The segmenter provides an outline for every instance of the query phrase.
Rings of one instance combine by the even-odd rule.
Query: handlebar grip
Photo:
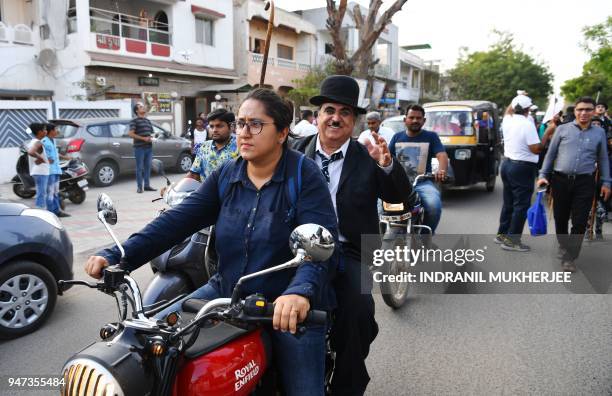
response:
[[[305,324],[318,325],[322,325],[326,324],[327,320],[327,312],[318,310],[312,310],[310,311],[309,311],[306,318],[304,322]]]
[[[319,310],[309,310],[306,317],[302,324],[318,325],[322,325],[326,324],[327,320],[327,312]],[[272,317],[274,313],[274,309],[275,305],[274,303],[269,303],[271,304],[267,304],[266,311],[266,316]]]

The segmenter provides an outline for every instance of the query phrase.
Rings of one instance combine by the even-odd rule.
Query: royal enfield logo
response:
[[[256,377],[259,371],[259,366],[252,360],[240,369],[235,371],[235,376],[236,380],[235,385],[235,391],[239,390],[251,380]]]

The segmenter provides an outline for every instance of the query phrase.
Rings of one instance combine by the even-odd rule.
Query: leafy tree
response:
[[[599,100],[609,103],[612,101],[612,15],[605,22],[592,26],[583,28],[584,40],[582,47],[592,58],[584,64],[583,68],[582,75],[576,78],[566,81],[561,88],[561,92],[568,101],[573,101],[582,96],[592,96],[594,99],[600,91]]]
[[[297,110],[302,106],[310,106],[309,99],[311,97],[319,94],[320,83],[329,75],[334,74],[334,70],[332,65],[329,63],[323,67],[317,65],[311,69],[304,78],[292,80],[296,87],[288,92],[288,96],[294,103]]]
[[[495,103],[502,109],[508,105],[519,89],[527,91],[534,102],[541,108],[545,106],[548,96],[552,91],[551,81],[553,77],[547,66],[539,62],[515,45],[513,35],[507,32],[493,31],[498,37],[496,42],[490,46],[488,51],[469,52],[467,48],[462,48],[457,65],[448,72],[449,82],[451,86],[451,98],[459,100],[487,100]]]

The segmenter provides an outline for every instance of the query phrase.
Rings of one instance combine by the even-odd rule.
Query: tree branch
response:
[[[355,5],[353,8],[353,19],[355,23],[356,27],[356,28],[359,32],[364,26],[364,22],[362,13],[359,5]]]

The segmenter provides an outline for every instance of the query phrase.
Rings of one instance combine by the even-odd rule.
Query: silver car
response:
[[[58,126],[59,132],[56,140],[59,151],[66,154],[80,157],[88,166],[92,180],[97,186],[109,186],[115,182],[119,174],[135,174],[136,165],[133,147],[133,140],[128,135],[130,119],[81,119],[67,120],[52,120],[51,122]],[[162,161],[166,169],[174,169],[178,172],[187,173],[192,165],[191,144],[189,140],[175,136],[158,125],[152,122],[156,140],[153,144],[153,157]]]

